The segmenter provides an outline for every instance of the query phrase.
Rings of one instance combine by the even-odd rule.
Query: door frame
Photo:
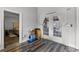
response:
[[[3,41],[3,50],[5,48],[4,43],[4,28],[5,30],[4,25],[5,27],[4,23],[5,19],[4,21],[4,11],[6,11],[14,13],[19,14],[19,43],[22,43],[22,33],[23,35],[22,30],[22,13],[17,11],[6,9],[4,9],[3,12],[3,29],[2,27],[3,31],[2,37]]]

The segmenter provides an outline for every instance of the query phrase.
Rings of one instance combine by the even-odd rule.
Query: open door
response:
[[[20,37],[19,33],[19,29],[20,15],[17,13],[5,10],[4,13],[4,49],[6,49],[6,51],[7,51],[14,48],[14,47],[19,46],[19,42],[20,38],[18,37]]]

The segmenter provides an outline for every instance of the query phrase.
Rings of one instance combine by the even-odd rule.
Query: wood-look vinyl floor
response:
[[[11,49],[15,48],[15,46],[19,46],[19,37],[16,36],[14,37],[5,36],[4,43],[4,45],[5,49],[3,50],[7,51]]]
[[[8,49],[4,49],[3,51],[8,52],[79,52],[79,50],[71,47],[67,46],[64,45],[50,40],[44,39],[43,39],[38,43],[36,44],[38,45],[31,44],[31,46],[28,46],[28,43],[26,42],[23,43],[18,46],[17,44],[14,48],[10,49],[6,50]]]

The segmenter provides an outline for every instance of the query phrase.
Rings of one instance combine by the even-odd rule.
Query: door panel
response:
[[[73,46],[74,48],[76,41],[75,43],[76,39],[76,35],[75,37],[76,32],[76,28],[74,27],[76,27],[76,23],[75,16],[76,15],[75,12],[75,8],[67,8],[66,11],[66,19],[65,26],[63,26],[63,38],[66,45]]]

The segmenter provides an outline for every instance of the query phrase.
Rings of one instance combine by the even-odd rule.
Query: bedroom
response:
[[[18,13],[19,11],[20,15],[20,19],[19,22],[20,20],[19,26],[20,24],[19,28],[20,28],[19,32],[19,36],[20,38],[18,42],[21,44],[22,42],[25,46],[26,45],[26,41],[30,38],[28,38],[29,36],[29,32],[33,30],[36,32],[37,30],[37,34],[41,36],[41,38],[47,39],[49,40],[44,42],[44,43],[49,41],[53,41],[58,43],[62,43],[60,45],[55,46],[56,45],[53,45],[57,48],[62,44],[66,46],[70,46],[67,48],[69,48],[69,52],[70,51],[75,49],[71,49],[73,48],[78,49],[79,49],[79,45],[78,41],[79,43],[78,37],[79,39],[78,35],[79,33],[78,28],[79,22],[78,18],[79,20],[78,14],[79,16],[79,8],[77,7],[4,7],[0,8],[1,15],[0,13],[1,18],[0,22],[1,22],[0,24],[1,28],[0,33],[0,49],[4,49],[5,45],[4,44],[4,33],[3,35],[4,31],[3,30],[4,26],[4,22],[3,19],[4,21],[3,16],[5,15],[3,15],[5,10],[11,11],[15,11],[13,12]],[[34,46],[36,48],[32,48],[35,49],[40,46],[40,44],[38,44],[40,42],[39,40],[34,44],[36,45],[36,47]],[[39,51],[40,50],[40,52],[43,51],[46,51],[46,50],[47,49],[43,50],[43,48],[47,48],[46,47],[47,46],[48,49],[49,46],[47,45],[45,45],[45,47],[42,48],[41,50],[39,48],[38,53]],[[16,22],[12,22],[12,27],[14,28],[16,24],[14,23]],[[50,47],[47,51],[53,49]],[[26,46],[22,49],[26,49],[27,46]],[[70,49],[69,47],[73,47]],[[38,45],[38,46],[36,44],[37,42]],[[10,30],[13,31],[13,30],[14,29]],[[57,24],[59,25],[54,25]],[[25,51],[27,50],[22,50]],[[16,49],[18,49],[17,47]],[[44,27],[46,28],[43,28]]]

